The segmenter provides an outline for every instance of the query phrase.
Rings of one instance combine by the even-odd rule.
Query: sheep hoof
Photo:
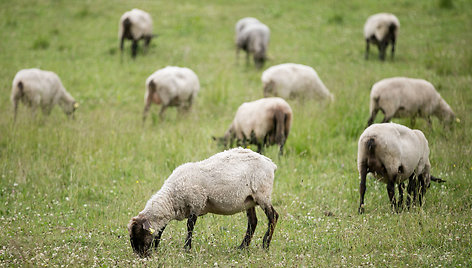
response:
[[[364,214],[364,210],[365,212],[364,207],[365,206],[361,206],[360,208],[359,206],[358,213],[359,214]]]

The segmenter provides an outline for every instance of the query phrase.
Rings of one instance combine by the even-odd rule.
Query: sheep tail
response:
[[[284,112],[282,110],[278,109],[276,111],[275,109],[274,119],[276,135],[275,136],[275,142],[278,144],[283,144],[286,137],[285,136],[285,122],[286,116]]]
[[[394,34],[395,30],[396,32],[397,26],[397,25],[393,23],[392,22],[389,26],[389,30],[388,28],[390,34]]]
[[[149,89],[150,93],[152,93],[156,92],[157,88],[155,83],[152,79],[149,83]]]
[[[366,143],[366,146],[368,151],[370,155],[374,155],[375,153],[375,151],[376,143],[374,138],[370,138]]]
[[[22,81],[19,81],[17,85],[18,91],[18,95],[19,97],[23,96],[24,92],[24,86]]]
[[[123,20],[122,24],[123,30],[121,38],[123,40],[125,38],[132,38],[131,31],[132,22],[131,21],[129,18],[127,18]]]
[[[440,179],[442,178],[433,177],[435,176],[430,175],[431,182],[432,181],[436,181],[434,182],[441,183],[445,182],[447,181]]]

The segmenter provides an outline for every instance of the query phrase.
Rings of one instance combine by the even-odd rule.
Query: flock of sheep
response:
[[[237,110],[233,121],[223,137],[213,138],[228,147],[238,146],[257,145],[258,153],[242,148],[231,149],[217,154],[203,161],[184,164],[175,169],[159,191],[153,195],[141,212],[129,222],[128,229],[133,250],[141,256],[148,256],[152,243],[156,248],[165,227],[172,220],[188,219],[188,231],[185,247],[190,249],[193,230],[197,217],[209,213],[228,215],[243,211],[247,211],[248,223],[247,232],[239,248],[248,248],[257,225],[255,206],[260,205],[269,220],[268,228],[263,240],[263,247],[268,248],[279,216],[270,202],[276,166],[270,159],[260,154],[265,146],[277,144],[281,155],[291,127],[293,116],[292,108],[284,99],[309,98],[331,102],[335,99],[312,67],[293,63],[287,63],[270,67],[261,74],[264,98],[242,104]],[[386,185],[392,208],[402,208],[404,184],[408,179],[407,207],[418,197],[421,206],[423,196],[431,181],[443,182],[430,174],[429,150],[428,141],[423,133],[395,123],[387,123],[393,118],[408,117],[412,118],[423,117],[430,123],[432,114],[445,122],[452,122],[456,116],[431,83],[424,80],[401,77],[392,77],[373,84],[370,97],[370,115],[368,126],[359,138],[357,162],[361,181],[359,189],[360,195],[359,213],[363,213],[367,173],[371,173]],[[33,115],[39,106],[45,115],[49,114],[54,105],[58,104],[70,118],[79,105],[66,90],[55,73],[36,69],[25,69],[18,72],[13,81],[11,97],[16,120],[19,101],[31,108]],[[146,80],[145,105],[142,117],[144,124],[152,103],[161,105],[160,117],[168,107],[177,106],[180,111],[188,111],[196,97],[200,87],[198,76],[189,68],[169,66],[152,73]],[[260,69],[265,64],[270,36],[269,27],[255,18],[248,17],[237,21],[235,29],[236,55],[242,48],[246,53],[246,62],[252,54],[255,66]],[[366,46],[365,58],[368,58],[370,42],[378,46],[380,59],[384,61],[387,47],[391,43],[391,55],[393,59],[400,22],[393,14],[380,13],[369,17],[364,27]],[[143,40],[147,48],[153,36],[151,15],[141,10],[134,9],[122,15],[119,25],[120,50],[123,50],[125,38],[132,41],[131,56],[136,57],[139,40]],[[378,111],[385,113],[382,124],[372,124]],[[395,195],[396,184],[399,193],[397,202]]]

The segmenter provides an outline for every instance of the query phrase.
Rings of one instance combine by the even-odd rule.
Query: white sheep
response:
[[[357,163],[360,176],[360,198],[359,213],[364,213],[364,197],[366,189],[366,177],[368,172],[372,173],[380,181],[387,184],[387,191],[392,207],[401,208],[403,197],[404,181],[409,180],[407,204],[409,208],[411,195],[415,201],[418,192],[420,205],[422,204],[422,198],[430,184],[431,180],[440,182],[444,181],[430,174],[430,167],[428,142],[421,130],[413,130],[401,125],[393,123],[383,123],[381,124],[374,124],[367,128],[359,138]],[[398,184],[399,200],[397,204],[395,194],[395,184]]]
[[[145,106],[143,114],[143,123],[146,118],[152,103],[161,104],[160,116],[163,117],[163,114],[167,107],[172,106],[178,106],[180,111],[181,110],[187,111],[191,106],[200,88],[199,80],[196,74],[191,69],[183,67],[168,66],[159,70],[158,70],[148,77],[146,81],[146,90],[144,98],[145,102]]]
[[[380,13],[372,15],[368,18],[364,26],[364,37],[366,41],[366,46],[365,59],[368,59],[369,49],[369,44],[372,43],[378,46],[379,52],[379,58],[384,61],[387,47],[390,42],[392,46],[391,51],[391,56],[393,60],[394,55],[396,42],[398,35],[398,31],[400,27],[400,23],[398,19],[395,15],[388,13]]]
[[[49,115],[54,105],[58,104],[67,116],[73,117],[73,112],[78,108],[78,104],[75,100],[66,90],[57,74],[53,72],[34,68],[32,69],[23,69],[18,72],[13,79],[12,86],[11,99],[14,109],[14,119],[16,120],[19,101],[30,107],[34,116],[38,107],[40,107],[44,115]]]
[[[454,113],[450,107],[435,89],[431,83],[422,79],[417,79],[402,77],[394,77],[381,80],[373,85],[370,96],[370,117],[368,121],[368,126],[373,123],[378,112],[380,110],[385,114],[383,122],[388,122],[393,118],[399,118],[410,117],[414,121],[417,116],[424,118],[431,124],[431,120],[430,116],[433,115],[446,122],[451,122],[455,117]]]
[[[232,146],[234,139],[240,145],[246,146],[246,143],[258,145],[258,151],[260,154],[264,146],[275,144],[279,144],[279,154],[282,155],[284,146],[289,134],[292,122],[293,115],[291,107],[284,99],[275,97],[263,98],[255,101],[243,103],[238,109],[231,125],[222,138],[218,139],[225,146]]]
[[[270,37],[270,29],[264,24],[258,21],[251,20],[254,18],[246,18],[247,20],[242,22],[238,21],[239,25],[236,23],[236,53],[237,59],[239,56],[239,49],[246,51],[246,63],[249,64],[249,55],[253,54],[254,63],[257,68],[261,68],[264,64],[267,58],[266,53],[268,48]],[[240,29],[242,25],[242,29],[238,32],[238,26]]]
[[[175,169],[159,191],[151,197],[144,209],[137,216],[132,218],[128,225],[130,239],[133,250],[141,256],[148,256],[151,245],[154,239],[156,248],[165,227],[172,220],[182,220],[187,218],[188,235],[185,241],[185,247],[190,250],[193,230],[197,217],[210,213],[225,215],[231,215],[246,210],[248,219],[248,225],[247,232],[239,248],[245,248],[249,246],[257,224],[255,206],[259,205],[268,217],[269,225],[263,240],[263,247],[268,249],[279,216],[271,204],[271,196],[274,178],[274,173],[277,167],[270,159],[248,149],[234,148],[217,154],[203,161],[184,164]]]
[[[155,36],[152,34],[153,26],[153,22],[150,14],[142,10],[136,8],[131,10],[124,13],[121,17],[119,23],[119,29],[118,36],[120,40],[120,49],[122,53],[125,39],[132,40],[132,57],[134,58],[137,52],[138,42],[139,40],[144,39],[144,47],[147,48],[151,40]]]
[[[334,100],[334,97],[323,83],[316,72],[312,67],[300,64],[290,63],[281,64],[273,66],[264,71],[261,78],[263,85],[265,97],[272,96],[279,96],[288,99],[288,98],[301,97],[316,98],[322,100],[326,99],[332,101]]]

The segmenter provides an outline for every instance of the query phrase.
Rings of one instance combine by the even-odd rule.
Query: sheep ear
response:
[[[150,231],[150,229],[152,229],[149,221],[147,220],[146,219],[143,223],[143,229],[148,230],[146,231]]]
[[[77,102],[75,102],[73,106],[76,110],[79,106],[79,103]]]

